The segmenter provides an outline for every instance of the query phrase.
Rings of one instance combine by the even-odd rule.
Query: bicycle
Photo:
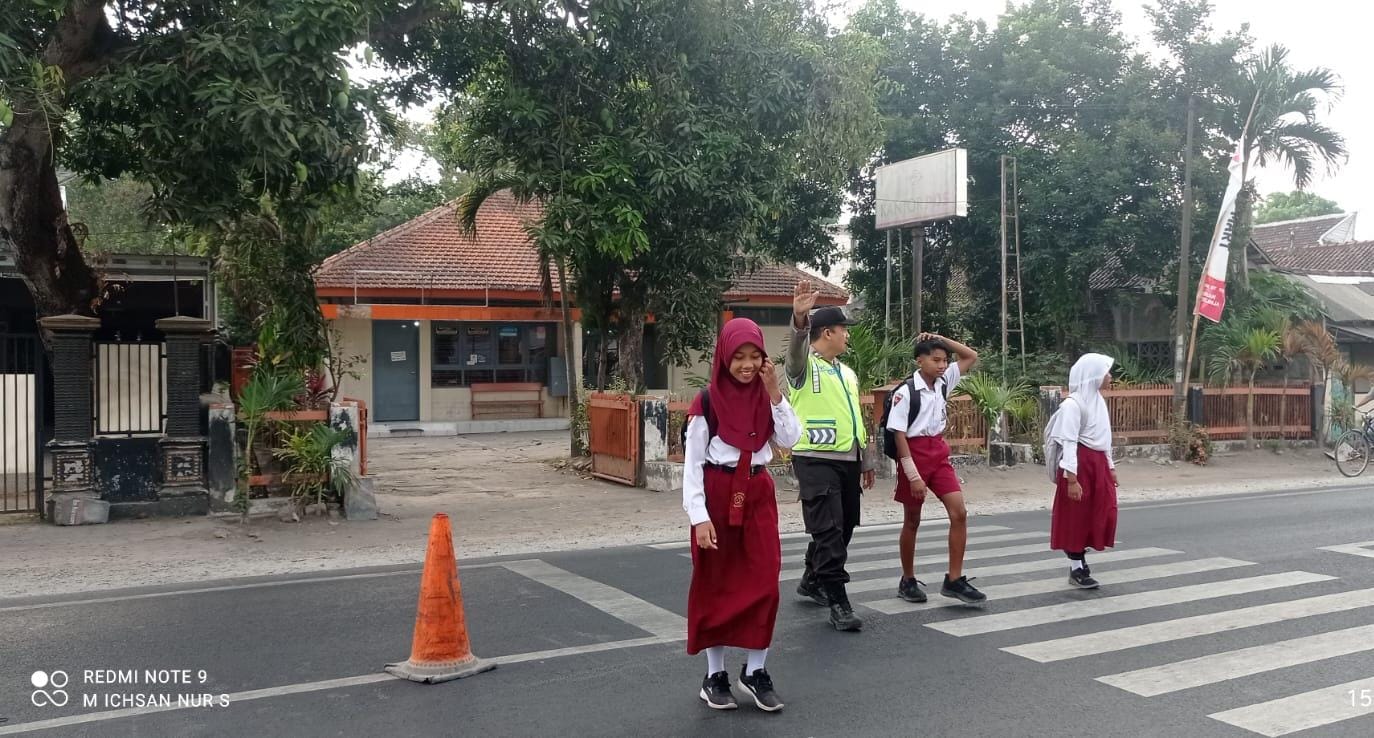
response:
[[[1346,477],[1355,477],[1361,475],[1370,464],[1371,449],[1374,445],[1374,414],[1365,415],[1362,429],[1353,429],[1346,432],[1339,438],[1334,449],[1334,458],[1339,471]]]

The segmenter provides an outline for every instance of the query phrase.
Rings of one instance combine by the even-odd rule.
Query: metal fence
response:
[[[0,513],[37,512],[42,510],[44,487],[44,448],[46,439],[44,434],[46,369],[44,349],[36,335],[0,333]]]
[[[166,380],[165,351],[163,343],[143,342],[101,341],[93,343],[93,409],[96,435],[131,436],[163,433],[166,419]]]

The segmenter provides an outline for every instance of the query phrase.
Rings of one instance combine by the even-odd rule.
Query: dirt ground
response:
[[[566,454],[566,432],[378,440],[369,442],[369,472],[375,476],[381,517],[378,521],[334,521],[312,518],[297,524],[258,519],[241,526],[236,519],[154,519],[65,528],[0,516],[0,598],[199,581],[227,577],[318,572],[328,569],[421,562],[430,516],[443,511],[452,518],[459,558],[657,542],[686,537],[687,525],[679,496],[626,487],[586,477],[558,463]],[[1118,464],[1121,502],[1346,484],[1329,460],[1318,450],[1260,451],[1217,457],[1206,467],[1126,459]],[[1041,466],[1007,469],[961,468],[970,511],[973,515],[1048,508],[1052,492]],[[891,501],[891,480],[881,480],[864,501],[864,521],[871,524],[898,520],[902,509]],[[791,490],[779,489],[782,530],[801,530],[800,509]],[[942,509],[928,504],[927,516],[943,517]]]

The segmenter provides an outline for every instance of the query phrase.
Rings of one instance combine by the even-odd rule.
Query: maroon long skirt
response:
[[[1114,546],[1118,512],[1116,490],[1112,482],[1111,471],[1106,452],[1090,449],[1080,444],[1077,448],[1078,467],[1077,478],[1083,490],[1082,500],[1074,501],[1068,496],[1068,483],[1062,470],[1059,471],[1052,516],[1050,549],[1071,552],[1080,552],[1091,548],[1099,551]]]
[[[700,549],[691,534],[693,570],[688,600],[688,654],[695,654],[708,647],[729,646],[750,649],[767,648],[771,643],[779,602],[779,579],[782,560],[774,482],[766,470],[748,480],[743,511],[743,525],[729,526],[731,474],[708,467],[705,471],[706,506],[717,535],[717,548],[713,550]]]

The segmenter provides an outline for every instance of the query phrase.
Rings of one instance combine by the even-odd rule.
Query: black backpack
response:
[[[715,416],[710,407],[710,399],[708,390],[704,389],[699,391],[698,396],[700,403],[702,414],[706,420],[708,427],[708,445],[711,438],[715,437],[717,433],[718,424]],[[689,422],[685,417],[681,429],[681,436],[680,441],[685,454],[685,444]]]
[[[886,396],[878,430],[882,434],[884,455],[894,460],[898,458],[895,437],[887,428],[892,402],[897,390],[895,389]],[[915,383],[915,373],[907,379],[906,384],[912,405],[908,413],[908,430],[915,422],[919,415],[921,407],[921,394],[917,391]],[[937,382],[942,397],[947,400],[948,396],[948,384],[942,376]]]

